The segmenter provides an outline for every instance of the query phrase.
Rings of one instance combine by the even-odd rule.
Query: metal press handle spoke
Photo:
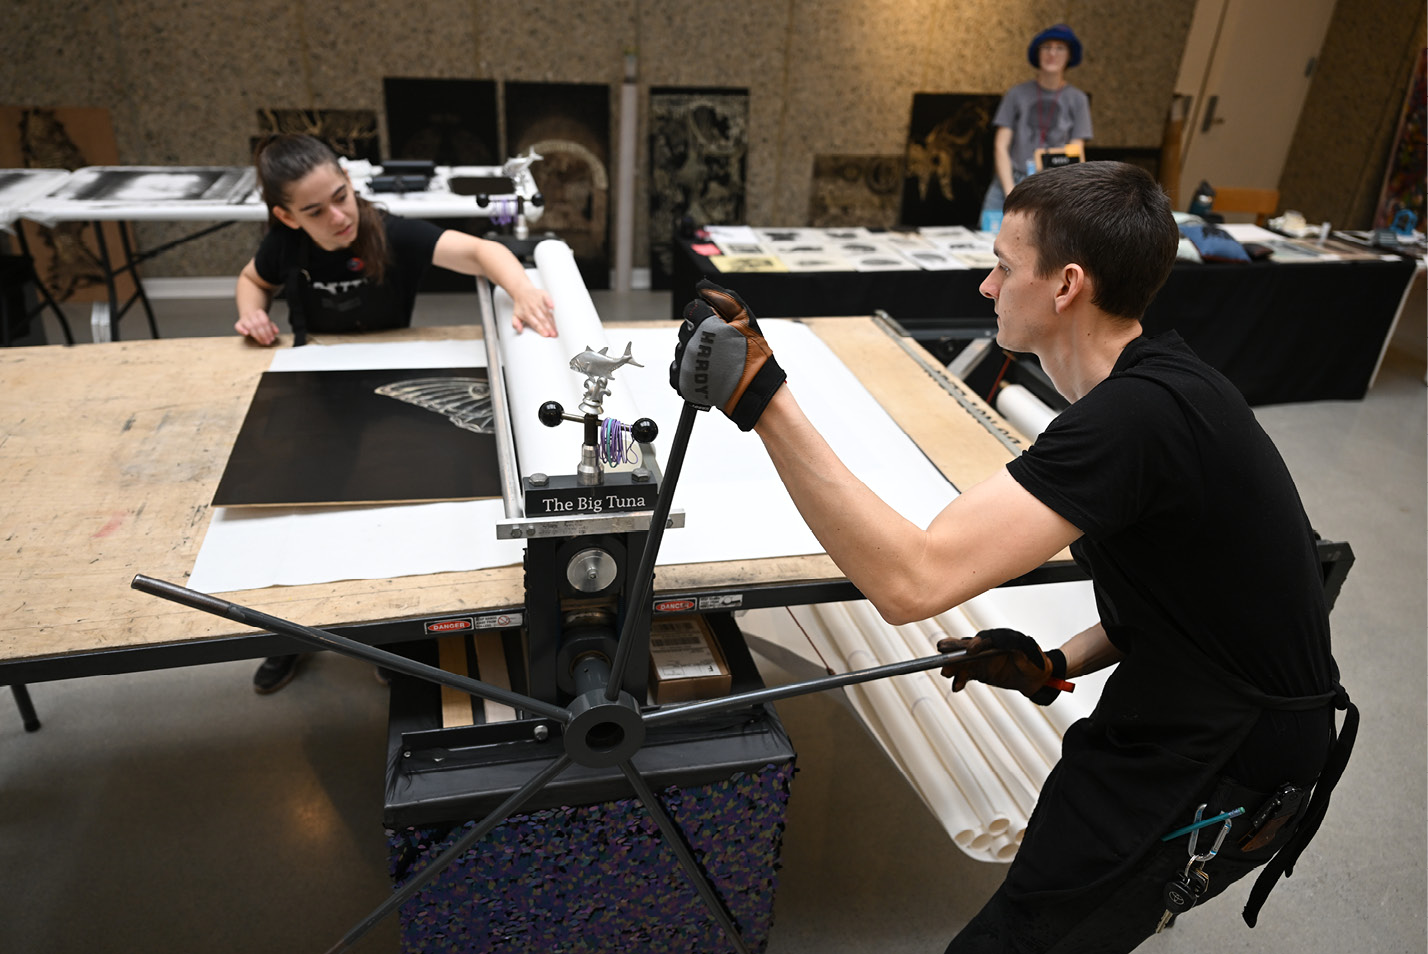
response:
[[[662,804],[632,762],[624,761],[618,765],[661,831],[663,837],[712,916],[719,922],[738,954],[749,954],[749,950],[725,903],[703,869],[694,857],[678,827],[668,815]]]
[[[910,674],[940,667],[966,658],[965,650],[915,659],[758,690],[696,702],[666,707],[644,714],[645,726],[653,727],[707,714],[759,704],[894,676]],[[994,655],[999,651],[990,651],[978,655]]]
[[[616,655],[611,667],[611,677],[605,693],[607,699],[613,701],[618,697],[635,640],[635,622],[643,616],[631,609],[648,605],[652,598],[655,561],[672,505],[675,490],[696,415],[700,408],[685,401],[671,446],[670,455],[653,512],[638,571],[634,579],[635,592],[629,605],[617,644]]]
[[[310,645],[367,661],[381,667],[440,684],[477,697],[541,715],[567,725],[572,714],[564,708],[454,673],[320,629],[305,626],[169,582],[139,574],[134,577],[131,585],[134,589],[246,625],[298,639]]]
[[[517,811],[531,798],[559,776],[573,761],[563,754],[535,776],[498,806],[470,831],[433,859],[419,872],[348,932],[327,954],[340,954],[347,951],[374,926],[389,914],[398,909],[452,863],[458,859],[478,841]]]

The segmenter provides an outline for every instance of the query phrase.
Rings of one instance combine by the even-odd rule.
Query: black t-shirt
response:
[[[409,326],[420,279],[431,262],[437,240],[444,230],[429,222],[382,214],[387,235],[390,260],[387,265],[380,300],[376,294],[378,290],[362,274],[362,264],[346,249],[326,251],[313,242],[301,231],[280,226],[273,228],[265,235],[254,258],[255,269],[260,278],[273,285],[284,286],[293,271],[299,268],[301,245],[307,243],[307,270],[308,320],[314,330],[322,330],[322,316],[327,312],[341,313],[353,299],[377,299],[390,304],[398,312],[381,323],[384,327]]]
[[[1327,692],[1333,679],[1326,603],[1313,534],[1288,469],[1240,394],[1226,378],[1202,362],[1174,332],[1153,339],[1137,338],[1125,348],[1109,377],[1059,415],[1024,454],[1008,464],[1008,472],[1028,491],[1083,532],[1071,552],[1091,573],[1106,633],[1122,652],[1134,652],[1137,641],[1181,635],[1216,663],[1270,695],[1301,696]]]
[[[1062,760],[1049,776],[1006,884],[1016,896],[1066,899],[1129,870],[1165,833],[1185,823],[1222,776],[1264,795],[1285,783],[1311,784],[1326,763],[1334,722],[1328,694],[1335,681],[1324,593],[1312,531],[1284,462],[1234,386],[1198,359],[1175,333],[1136,339],[1125,348],[1108,377],[1061,414],[1008,470],[1023,487],[1084,532],[1071,552],[1090,571],[1106,634],[1127,656],[1107,682],[1093,714],[1066,732]]]

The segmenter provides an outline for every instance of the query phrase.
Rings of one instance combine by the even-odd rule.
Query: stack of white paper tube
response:
[[[1060,756],[1060,738],[1066,726],[1089,712],[1095,699],[1064,694],[1052,707],[1039,707],[1020,695],[972,682],[960,693],[951,692],[951,682],[934,670],[847,687],[850,702],[957,844],[967,855],[984,860],[1009,860],[1015,853],[1043,782]],[[981,630],[1007,624],[988,603],[976,599],[927,621],[899,626],[890,625],[865,601],[797,607],[765,612],[790,614],[830,667],[842,673],[935,654],[937,641],[945,636],[970,636]]]
[[[574,473],[578,465],[580,440],[563,433],[578,426],[569,422],[553,429],[540,424],[536,411],[545,401],[558,401],[569,413],[580,413],[584,376],[570,369],[570,360],[587,348],[596,351],[608,347],[612,356],[623,354],[624,340],[612,346],[606,335],[568,244],[551,239],[538,244],[534,253],[537,268],[528,272],[534,282],[551,296],[558,336],[547,339],[528,329],[517,333],[512,326],[513,301],[499,287],[495,294],[496,320],[520,473],[525,477],[533,473],[557,474]],[[604,402],[605,416],[630,424],[641,415],[617,375],[610,382],[610,394]],[[637,361],[646,365],[655,356],[634,356]]]
[[[1014,384],[1002,386],[996,397],[996,407],[999,413],[1020,432],[1033,442],[1058,414],[1023,386]]]

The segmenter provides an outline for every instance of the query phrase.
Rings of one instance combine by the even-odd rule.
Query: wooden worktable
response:
[[[4,481],[0,512],[0,593],[4,601],[0,633],[0,684],[37,678],[20,665],[7,677],[7,664],[87,660],[79,674],[141,668],[123,660],[125,653],[244,634],[237,624],[139,593],[128,586],[136,572],[184,585],[210,522],[210,501],[261,374],[268,369],[273,352],[233,336],[6,349],[0,353],[0,471]],[[867,319],[806,320],[955,485],[964,488],[1002,467],[1012,454],[962,409],[932,375],[918,366],[886,332]],[[310,625],[327,627],[516,607],[524,602],[519,565],[478,571],[261,589],[225,595],[235,602]],[[842,579],[830,560],[822,555],[660,567],[657,592],[685,592],[697,588]],[[478,327],[411,329],[361,337],[361,341],[480,337]],[[232,640],[231,658],[266,655],[273,647],[253,640]]]

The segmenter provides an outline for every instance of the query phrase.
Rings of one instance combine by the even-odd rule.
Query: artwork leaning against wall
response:
[[[669,288],[674,252],[672,242],[685,221],[695,225],[744,223],[746,214],[746,166],[748,147],[748,93],[746,89],[659,87],[650,89],[649,112],[650,159],[649,224],[651,287],[658,289]]]

